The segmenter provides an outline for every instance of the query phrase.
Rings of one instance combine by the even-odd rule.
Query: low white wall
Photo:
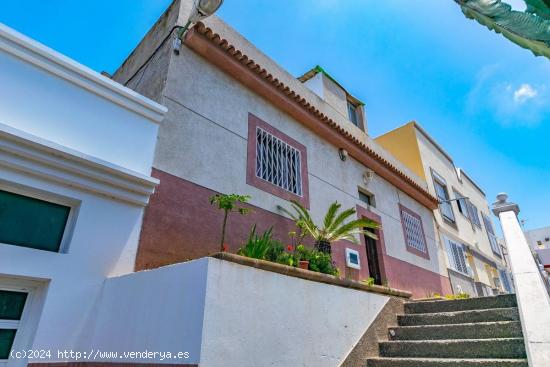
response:
[[[339,366],[388,301],[389,297],[291,277],[216,259],[209,259],[209,265],[200,367],[236,366],[243,367],[274,366]]]
[[[244,367],[273,366],[339,366],[387,302],[389,297],[282,275],[212,258],[203,259],[108,279],[103,290],[91,346],[102,351],[131,352],[189,352],[189,358],[173,361],[154,357],[154,362],[191,364],[199,362],[201,367],[234,366]],[[142,362],[153,362],[153,360],[139,358],[123,361]],[[82,344],[82,350],[90,349]]]
[[[204,258],[198,260],[169,266],[149,271],[144,271],[106,280],[97,316],[91,346],[82,345],[82,350],[88,350],[92,347],[103,352],[170,352],[174,357],[179,353],[188,353],[188,357],[162,359],[162,357],[150,358],[139,356],[131,359],[123,356],[123,361],[142,363],[153,362],[177,364],[198,364],[200,360],[202,328],[207,276],[209,260]],[[120,354],[114,358],[99,358],[99,360],[121,362]]]

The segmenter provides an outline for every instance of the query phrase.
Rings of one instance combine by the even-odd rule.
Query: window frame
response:
[[[359,186],[358,189],[358,198],[362,203],[374,208],[376,207],[376,202],[375,195]],[[366,201],[361,198],[361,195],[365,195],[364,196],[369,198],[369,202]]]
[[[33,188],[15,184],[0,180],[0,190],[43,201],[68,207],[70,208],[61,240],[58,251],[52,251],[44,250],[12,244],[0,242],[0,245],[6,245],[38,251],[45,251],[53,253],[68,253],[73,234],[75,229],[78,213],[80,209],[80,201],[57,194]]]
[[[251,113],[248,113],[248,130],[246,183],[263,191],[288,201],[295,200],[305,207],[309,209],[309,186],[307,166],[307,150],[305,146],[267,123]],[[302,196],[295,194],[279,186],[261,178],[256,175],[257,143],[257,137],[256,133],[258,127],[261,129],[297,150],[300,154],[300,167]]]
[[[456,227],[456,218],[452,204],[450,200],[449,187],[445,179],[440,175],[431,167],[431,173],[434,187],[435,195],[438,200],[438,205],[441,216],[444,221],[449,224]],[[437,185],[441,186],[445,193],[446,197],[444,203],[440,202],[443,201],[438,194]],[[442,209],[442,205],[448,205],[451,214],[453,218],[449,218],[444,212]]]
[[[412,210],[406,207],[399,203],[399,209],[401,221],[401,225],[403,232],[406,248],[410,252],[418,256],[429,260],[430,258],[427,239],[425,233],[423,226],[423,222],[421,216]],[[420,250],[415,247],[410,245],[409,243],[407,231],[405,225],[404,212],[418,220],[420,225],[421,238],[423,239],[425,251]]]
[[[20,292],[26,292],[27,296],[21,317],[17,322],[16,333],[11,350],[21,350],[28,349],[31,345],[35,334],[44,300],[45,292],[45,288],[43,283],[35,281],[12,278],[0,279],[0,290],[4,290]],[[15,366],[27,366],[27,358],[15,359],[9,358],[6,360],[0,360],[0,367]]]
[[[362,127],[359,125],[361,125],[359,116],[358,111],[358,105],[354,103],[349,99],[346,100],[347,104],[348,116],[348,120],[354,125],[358,127]],[[352,118],[352,113],[355,118],[355,122]]]

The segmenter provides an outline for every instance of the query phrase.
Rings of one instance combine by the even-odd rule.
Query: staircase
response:
[[[379,342],[379,357],[366,360],[369,367],[520,367],[528,366],[515,295],[506,295],[458,300],[432,301],[424,301],[405,303],[405,315],[398,315],[398,326],[389,328],[389,341]]]

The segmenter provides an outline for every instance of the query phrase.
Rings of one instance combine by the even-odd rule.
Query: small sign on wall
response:
[[[351,249],[346,247],[345,251],[346,257],[346,263],[347,267],[355,269],[359,269],[361,268],[360,263],[360,259],[359,252],[356,250]]]

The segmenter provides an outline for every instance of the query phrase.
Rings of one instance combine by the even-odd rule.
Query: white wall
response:
[[[156,111],[148,113],[162,116],[163,107],[140,96],[140,106],[128,98],[121,97],[120,92],[133,97],[137,94],[82,66],[56,53],[0,24],[0,122],[45,139],[126,168],[148,175],[151,167],[158,127],[158,122],[139,113],[146,106]],[[70,63],[72,68],[60,66],[61,62]],[[125,103],[127,107],[122,107],[119,103]],[[44,57],[41,53],[46,53],[48,57]],[[78,74],[73,68],[82,73]]]
[[[61,197],[70,202],[75,213],[71,237],[65,252],[56,253],[0,243],[0,284],[3,276],[40,280],[48,288],[42,311],[42,317],[34,339],[34,348],[61,349],[75,347],[81,338],[86,338],[89,330],[88,319],[93,313],[103,282],[107,276],[117,269],[128,272],[133,269],[134,259],[125,255],[126,251],[136,249],[143,207],[109,199],[101,195],[73,188],[11,169],[0,164],[0,189],[11,191],[16,188],[18,193],[34,196],[38,192],[42,197],[56,200]]]
[[[294,366],[316,366],[320,367],[339,366],[390,298],[385,296],[290,277],[215,259],[210,259],[208,277],[201,357],[201,367],[236,366],[246,367],[269,366],[279,367]]]
[[[0,24],[0,147],[0,189],[70,206],[71,212],[60,252],[51,252],[0,243],[0,287],[33,284],[33,311],[23,319],[16,336],[26,335],[25,343],[17,346],[23,349],[73,350],[91,341],[93,321],[104,281],[108,276],[133,271],[143,211],[158,181],[149,177],[159,123],[166,109]],[[9,360],[9,365],[24,365],[26,360]]]
[[[182,264],[168,266],[150,271],[145,271],[108,279],[105,283],[94,327],[93,339],[90,345],[81,345],[84,350],[91,346],[103,351],[118,352],[144,351],[163,352],[189,352],[188,358],[160,361],[160,358],[154,359],[162,363],[173,363],[198,364],[200,360],[205,298],[210,259],[204,258]],[[139,358],[131,361],[136,363],[151,362],[151,359]],[[102,360],[116,360],[120,362],[120,358],[106,358]]]
[[[237,366],[247,367],[270,366],[339,366],[387,302],[389,297],[291,277],[212,258],[202,259],[106,280],[91,346],[104,350],[121,351],[190,351],[190,357],[177,363],[200,363],[200,367]],[[176,363],[170,360],[161,361],[157,358],[158,363]]]

